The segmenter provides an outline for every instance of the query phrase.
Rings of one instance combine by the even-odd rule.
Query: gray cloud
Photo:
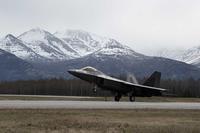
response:
[[[25,31],[35,27],[40,27],[54,33],[56,30],[71,29],[80,29],[92,32],[97,34],[114,38],[132,47],[137,51],[149,54],[154,51],[160,48],[185,48],[200,44],[200,1],[196,0],[167,0],[163,1],[159,0],[0,0],[0,37],[12,32],[15,36]]]

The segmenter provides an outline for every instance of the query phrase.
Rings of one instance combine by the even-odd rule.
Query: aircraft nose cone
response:
[[[73,69],[69,69],[71,70],[68,70],[68,74],[69,73],[73,75],[76,75],[77,71]]]
[[[72,74],[76,71],[73,70],[68,70],[68,73]]]

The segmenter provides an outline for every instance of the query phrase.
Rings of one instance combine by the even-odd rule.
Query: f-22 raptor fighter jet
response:
[[[129,100],[131,101],[135,101],[135,96],[149,97],[154,96],[161,96],[163,91],[166,89],[158,88],[160,83],[161,73],[156,71],[145,81],[143,85],[133,83],[125,81],[109,76],[98,70],[92,67],[85,67],[81,69],[72,69],[68,71],[71,74],[94,85],[94,90],[95,92],[97,87],[98,87],[104,90],[108,90],[114,93],[115,95],[114,101],[118,101],[121,99],[122,95],[129,95]]]

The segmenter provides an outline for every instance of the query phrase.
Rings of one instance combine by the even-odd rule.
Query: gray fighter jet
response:
[[[89,66],[90,67],[86,67],[79,69],[72,69],[68,71],[71,74],[81,79],[93,84],[94,88],[94,91],[96,91],[97,87],[101,88],[101,89],[110,91],[114,93],[115,95],[115,101],[119,101],[121,99],[122,95],[126,95],[128,94],[130,102],[131,101],[135,101],[135,96],[149,97],[154,96],[161,96],[163,91],[166,89],[158,88],[160,83],[161,73],[156,71],[145,81],[143,85],[138,84],[125,81],[109,76],[98,70],[94,68]]]

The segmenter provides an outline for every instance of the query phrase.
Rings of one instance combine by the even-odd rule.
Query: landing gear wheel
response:
[[[93,93],[96,93],[97,91],[97,89],[95,88],[93,88]]]
[[[135,100],[135,96],[129,96],[129,100],[132,102],[136,101]]]
[[[95,93],[96,95],[98,86],[97,85],[93,85],[93,90],[92,88],[93,92],[94,93]]]
[[[122,96],[122,95],[118,93],[115,97],[114,100],[118,102],[119,102]]]
[[[135,95],[134,91],[134,89],[129,95],[129,100],[130,102],[134,102],[135,101],[135,97],[134,93]]]

